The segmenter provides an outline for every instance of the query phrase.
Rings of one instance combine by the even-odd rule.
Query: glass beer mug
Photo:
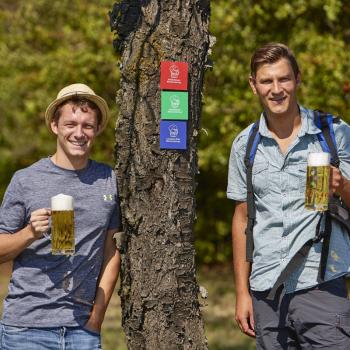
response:
[[[306,187],[305,196],[305,208],[310,210],[319,211],[325,211],[328,209],[329,193],[330,162],[330,154],[325,152],[319,152],[317,153],[312,153],[308,154],[307,175]]]
[[[73,255],[75,252],[74,221],[74,202],[73,197],[63,194],[59,194],[51,198],[51,250],[52,254],[57,255]]]

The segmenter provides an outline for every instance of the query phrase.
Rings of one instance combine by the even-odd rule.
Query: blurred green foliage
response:
[[[270,41],[281,41],[290,46],[296,54],[302,73],[302,84],[299,92],[300,102],[311,108],[318,108],[341,115],[346,120],[350,121],[350,2],[343,0],[283,0],[276,2],[268,0],[212,0],[211,32],[218,39],[213,49],[214,69],[206,73],[206,79],[199,151],[200,173],[198,177],[197,200],[196,246],[199,262],[227,261],[231,255],[230,231],[233,203],[226,199],[227,163],[232,140],[241,130],[259,116],[261,109],[259,103],[248,87],[249,66],[251,54],[259,46]],[[118,112],[115,100],[119,77],[118,59],[112,48],[113,35],[110,31],[108,13],[114,1],[98,0],[63,0],[59,1],[37,0],[0,0],[0,199],[14,171],[52,153],[54,149],[54,139],[47,131],[44,121],[44,111],[62,86],[75,82],[87,83],[99,94],[105,97],[112,111],[110,126],[96,141],[93,158],[113,165],[114,127]]]

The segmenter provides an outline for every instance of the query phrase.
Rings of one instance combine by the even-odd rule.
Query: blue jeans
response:
[[[5,325],[0,323],[0,350],[102,350],[100,334],[89,331],[81,327],[68,327],[46,328],[39,328],[17,327]]]

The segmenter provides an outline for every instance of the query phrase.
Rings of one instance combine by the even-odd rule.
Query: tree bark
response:
[[[120,294],[122,303],[122,320],[129,349],[169,350],[186,349],[208,349],[197,295],[199,290],[195,275],[195,257],[193,227],[195,219],[195,177],[198,171],[197,160],[197,147],[201,109],[201,97],[203,78],[209,47],[209,0],[150,0],[124,1],[115,4],[111,16],[111,28],[117,32],[115,47],[121,51],[121,85],[117,98],[120,108],[116,131],[116,168],[126,242],[122,261]],[[188,147],[186,151],[160,150],[159,139],[160,109],[160,62],[165,60],[189,62],[189,112],[187,143]]]

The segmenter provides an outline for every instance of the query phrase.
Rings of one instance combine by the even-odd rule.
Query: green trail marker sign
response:
[[[188,120],[188,92],[172,91],[161,91],[161,119],[182,120]]]

